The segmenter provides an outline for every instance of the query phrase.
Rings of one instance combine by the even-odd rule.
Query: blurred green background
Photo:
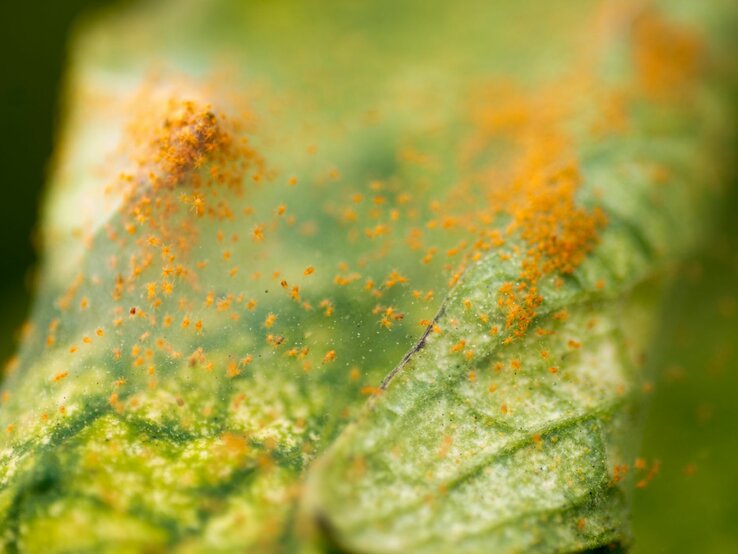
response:
[[[635,492],[634,519],[637,552],[738,553],[738,221],[734,216],[738,206],[737,186],[733,186],[714,236],[705,249],[684,265],[672,290],[663,314],[661,333],[656,342],[654,357],[654,386],[648,409],[641,451],[644,459],[661,461],[661,471],[646,488]]]
[[[650,466],[658,459],[662,469],[648,486],[634,492],[635,551],[640,553],[663,552],[737,553],[738,547],[738,221],[734,215],[738,209],[738,195],[734,186],[711,244],[683,267],[664,313],[664,321],[652,361],[654,377],[641,454]],[[0,2],[2,72],[0,76],[0,160],[5,197],[0,204],[0,219],[5,238],[0,243],[0,300],[4,309],[0,325],[0,356],[5,359],[12,355],[18,329],[28,311],[33,268],[37,260],[31,241],[58,116],[57,108],[66,55],[66,42],[75,19],[83,12],[110,3],[103,0]]]

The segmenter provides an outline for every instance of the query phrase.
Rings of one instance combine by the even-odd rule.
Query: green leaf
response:
[[[75,44],[66,124],[44,209],[42,267],[36,304],[17,359],[7,370],[0,422],[0,541],[8,552],[214,552],[323,550],[334,545],[353,551],[455,551],[576,550],[629,542],[627,515],[637,436],[644,362],[663,283],[671,265],[700,243],[720,190],[713,190],[728,110],[720,66],[707,64],[692,31],[650,15],[640,67],[632,61],[631,25],[640,12],[604,15],[608,29],[592,60],[577,53],[592,40],[590,3],[503,5],[414,2],[335,6],[329,17],[322,2],[218,2],[197,5],[169,2],[113,13],[86,30]],[[708,47],[721,43],[711,21],[718,8],[686,14]],[[507,21],[525,21],[527,33],[509,32]],[[529,39],[546,31],[546,51]]]

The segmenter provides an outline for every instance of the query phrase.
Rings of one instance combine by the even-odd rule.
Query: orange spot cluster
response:
[[[521,266],[517,280],[503,283],[498,291],[497,304],[504,317],[504,326],[509,338],[523,336],[528,329],[544,299],[540,292],[540,282],[549,276],[555,277],[555,286],[562,286],[561,276],[573,273],[598,242],[599,232],[607,223],[605,213],[597,207],[589,209],[579,205],[576,196],[582,179],[563,121],[572,108],[571,99],[554,87],[550,92],[544,86],[534,100],[516,86],[492,86],[476,100],[472,115],[478,129],[466,145],[468,164],[484,158],[490,147],[500,142],[509,144],[511,153],[507,162],[484,166],[476,178],[477,187],[453,191],[459,202],[470,205],[469,193],[488,198],[484,208],[473,216],[483,224],[466,226],[477,235],[474,240],[463,241],[457,249],[463,252],[462,260],[452,276],[451,285],[456,282],[466,266],[494,248],[503,262],[513,260]],[[470,216],[456,216],[456,220],[472,220]],[[446,226],[455,225],[447,216]]]
[[[666,20],[654,11],[648,11],[640,16],[634,23],[632,41],[634,62],[637,73],[637,79],[641,89],[655,99],[673,98],[686,92],[699,73],[703,60],[704,48],[700,39],[692,30]]]
[[[661,462],[658,460],[654,460],[650,466],[642,459],[637,459],[635,466],[642,473],[635,486],[640,489],[647,487],[650,483],[658,474],[661,468]]]
[[[198,344],[207,332],[207,310],[227,314],[228,320],[237,321],[243,312],[255,311],[257,303],[242,292],[216,295],[214,291],[201,291],[204,276],[217,262],[225,265],[224,271],[235,278],[239,270],[233,263],[239,242],[238,225],[226,227],[237,231],[227,235],[221,230],[206,240],[228,245],[214,258],[200,258],[195,251],[211,228],[232,223],[242,216],[247,187],[253,189],[274,179],[263,158],[251,143],[250,128],[244,118],[230,118],[207,104],[170,97],[163,99],[145,87],[133,120],[127,129],[119,152],[128,170],[118,175],[104,191],[115,203],[118,214],[95,239],[112,253],[105,272],[93,275],[78,273],[55,303],[59,311],[86,310],[105,293],[114,303],[110,328],[99,320],[99,314],[84,315],[85,321],[94,321],[94,331],[86,335],[65,326],[62,312],[50,320],[45,344],[50,348],[64,342],[68,353],[73,355],[82,348],[93,348],[96,341],[104,342],[114,364],[128,365],[133,373],[147,379],[150,387],[156,387],[160,369],[168,366],[164,359],[176,361]],[[197,347],[188,364],[212,372],[216,362],[207,358],[203,348]],[[157,330],[170,328],[176,321],[183,332],[156,337]],[[226,365],[224,373],[233,378],[247,364]],[[123,408],[117,389],[108,400],[115,409]],[[270,328],[276,321],[276,316],[269,313],[263,326]],[[58,382],[68,377],[70,372],[64,371],[54,376],[51,381]],[[298,287],[293,287],[292,295],[299,298]],[[200,219],[208,220],[206,225],[199,224]]]

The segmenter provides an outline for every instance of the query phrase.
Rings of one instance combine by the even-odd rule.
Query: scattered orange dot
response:
[[[456,343],[452,346],[450,350],[452,353],[459,352],[463,350],[466,344],[466,340],[460,340],[460,341]]]
[[[64,379],[69,375],[69,371],[64,371],[57,374],[53,377],[53,382],[58,382]]]

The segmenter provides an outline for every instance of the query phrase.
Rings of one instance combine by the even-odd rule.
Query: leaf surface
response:
[[[646,351],[660,290],[671,265],[699,243],[717,197],[726,105],[724,92],[709,83],[723,69],[703,64],[713,36],[709,18],[685,14],[704,34],[650,14],[638,40],[632,37],[637,12],[593,14],[593,3],[453,6],[442,2],[336,5],[329,17],[322,2],[162,4],[112,14],[86,29],[75,45],[66,127],[45,205],[42,230],[44,255],[36,304],[17,359],[7,368],[0,419],[0,526],[3,546],[9,552],[213,552],[321,550],[325,545],[304,529],[317,527],[349,551],[564,551],[627,543],[628,465],[634,456]],[[526,37],[548,31],[545,53]],[[527,33],[509,31],[508,20],[525,22]],[[587,26],[604,21],[602,39]]]

